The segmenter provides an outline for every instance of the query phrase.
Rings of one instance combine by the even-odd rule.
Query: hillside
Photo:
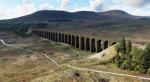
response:
[[[6,20],[1,20],[0,22],[62,22],[80,20],[117,20],[130,19],[134,19],[138,18],[138,17],[131,15],[123,11],[119,10],[114,10],[103,12],[97,12],[87,11],[71,12],[62,11],[50,10],[41,10],[43,11],[38,11],[32,14],[17,18]]]

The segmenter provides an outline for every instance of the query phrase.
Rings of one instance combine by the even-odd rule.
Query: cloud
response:
[[[44,3],[42,4],[41,4],[39,8],[41,9],[39,10],[50,10],[54,8],[54,6],[48,3]]]
[[[150,5],[146,5],[142,7],[128,6],[127,6],[124,4],[122,4],[118,2],[119,3],[116,3],[106,7],[105,9],[108,10],[122,10],[130,14],[140,16],[150,16]]]
[[[149,15],[150,17],[150,0],[86,0],[67,0],[42,0],[40,3],[40,4],[36,2],[38,0],[22,0],[22,2],[17,3],[13,6],[11,7],[7,7],[7,2],[5,6],[4,3],[0,3],[0,19],[4,19],[15,18],[20,16],[24,16],[25,15],[30,14],[37,11],[38,10],[53,10],[51,9],[64,10],[73,12],[76,11],[97,11],[95,12],[103,11],[112,10],[116,9],[123,10],[134,15],[138,15],[142,16]],[[57,4],[61,3],[60,4],[60,5]]]
[[[65,10],[67,7],[70,1],[71,0],[61,0],[60,4],[60,8],[61,10]]]
[[[77,7],[68,11],[72,12],[83,11],[90,11],[94,10],[90,7]]]
[[[17,5],[15,9],[15,14],[16,12],[17,16],[21,16],[25,15],[30,14],[36,11],[36,9],[35,4],[30,1],[32,0],[22,0],[22,4]]]
[[[30,14],[36,11],[36,7],[35,6],[33,2],[32,4],[32,0],[22,0],[22,3],[17,5],[13,7],[8,8],[1,6],[0,7],[1,11],[0,12],[0,19],[8,19],[15,18],[20,16],[24,16],[25,15]],[[1,3],[0,5],[2,5]]]
[[[3,6],[2,5],[0,2],[0,10],[1,8],[0,13],[0,19],[8,19],[13,17],[14,15],[11,10],[6,8]]]
[[[148,4],[150,4],[150,0],[125,0],[123,1],[121,0],[123,4],[134,7],[139,7],[144,6]]]
[[[32,3],[32,0],[23,0],[21,1],[25,4]]]
[[[81,6],[83,7],[79,6],[77,7],[72,9],[71,11],[75,11],[73,12],[78,11],[94,11],[98,12],[103,11],[104,7],[103,9],[104,4],[104,0],[89,0],[89,5],[85,6]]]
[[[10,18],[10,13],[9,15],[10,12],[9,11],[5,9],[1,9],[0,14],[0,19],[6,19]]]
[[[103,6],[104,0],[90,0],[90,7],[95,11],[101,11]]]
[[[148,11],[144,11],[141,9],[136,9],[138,10],[130,11],[130,13],[132,13],[133,15],[142,16],[150,16],[150,12]]]

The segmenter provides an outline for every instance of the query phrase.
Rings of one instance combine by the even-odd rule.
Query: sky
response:
[[[127,12],[133,15],[144,16],[150,16],[150,0],[0,0],[0,20],[5,19],[9,19],[18,17],[30,14],[40,10],[60,10],[72,12],[81,11],[90,11],[101,12],[111,10],[122,10]]]

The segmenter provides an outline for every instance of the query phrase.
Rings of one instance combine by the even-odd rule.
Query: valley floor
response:
[[[139,76],[150,77],[150,75],[142,75],[136,72],[120,70],[114,65],[110,63],[106,64],[102,63],[102,61],[98,60],[90,60],[86,59],[90,54],[94,54],[95,53],[86,52],[75,49],[67,45],[59,43],[52,42],[48,40],[41,38],[35,36],[26,38],[22,38],[14,34],[13,33],[8,35],[7,33],[0,33],[0,38],[7,42],[8,43],[14,46],[23,48],[24,49],[19,49],[5,46],[0,43],[0,82],[150,82],[150,81],[146,80],[142,80],[140,79],[127,77],[121,76],[110,75],[102,73],[98,73],[87,71],[83,71],[72,69],[69,68],[65,66],[67,64],[78,67],[93,69],[102,71],[106,71],[111,72],[128,74],[135,75]],[[59,67],[43,55],[39,54],[42,53],[46,54],[51,58],[53,59],[61,65],[63,65]],[[38,53],[34,53],[26,51],[26,50],[30,50],[34,51]]]

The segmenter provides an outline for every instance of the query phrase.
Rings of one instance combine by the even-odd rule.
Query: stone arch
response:
[[[79,36],[76,36],[75,39],[75,47],[78,48],[79,48]]]
[[[91,52],[95,52],[96,51],[95,40],[93,37],[91,40],[90,46],[91,50],[90,48]]]
[[[54,31],[54,41],[56,41],[56,33]]]
[[[37,31],[36,30],[32,30],[32,34],[37,35]]]
[[[54,33],[50,32],[50,40],[54,39],[53,38],[53,34]]]
[[[38,30],[36,30],[36,35],[38,35]]]
[[[53,32],[45,30],[37,30],[39,29],[35,30],[37,29],[34,30],[33,28],[32,33],[33,34],[34,34],[38,36],[47,38],[54,41],[59,42],[57,41],[64,43],[68,43],[68,44],[76,47],[77,48],[81,48],[79,49],[93,52],[101,52],[103,48],[104,49],[105,49],[109,47],[109,43],[111,45],[113,45],[117,43],[115,42],[110,43],[108,40],[102,42],[101,40],[96,40],[93,38],[91,39],[87,37],[86,39],[84,36],[80,37],[77,35],[78,36],[74,35],[66,34],[63,33]]]
[[[97,46],[96,50],[97,48],[96,52],[101,52],[102,51],[102,47],[101,43],[102,45],[101,40],[97,40]]]
[[[39,37],[39,30],[37,30],[37,34]]]
[[[38,29],[37,32],[38,37],[40,33]]]
[[[80,37],[80,48],[81,50],[85,50],[85,39],[82,35],[82,37]]]
[[[60,34],[62,35],[62,43],[65,43],[65,37],[64,33]]]
[[[58,33],[56,31],[56,35],[55,40],[57,43],[59,39],[58,38]]]
[[[87,36],[85,45],[86,47],[86,51],[90,51],[90,40]]]
[[[66,45],[68,41],[68,37],[66,33],[65,35],[65,41]]]
[[[38,34],[38,30],[33,30],[36,32],[34,32],[37,36]]]
[[[30,32],[33,34],[36,32],[33,30]]]
[[[39,32],[39,36],[42,37],[42,35],[44,32],[43,33],[40,29]]]
[[[43,31],[39,30],[39,36],[42,37],[43,35]]]
[[[41,36],[45,38],[46,36],[45,37],[46,33],[44,29],[42,32],[42,35]]]
[[[109,44],[109,41],[108,40],[104,41],[104,45],[103,43],[104,49],[108,48]]]
[[[36,34],[37,34],[37,30],[33,30],[33,33]]]
[[[47,31],[47,39],[49,39],[49,31]]]
[[[39,30],[39,35],[41,38],[42,34],[42,31]]]
[[[48,39],[50,39],[50,35],[51,37],[50,32],[50,31],[48,31]]]
[[[39,37],[39,31],[37,29],[37,32],[36,32]]]
[[[39,36],[44,37],[45,37],[45,31],[44,30],[39,32],[41,32],[41,35]]]
[[[118,42],[112,42],[112,45],[114,45]]]
[[[40,36],[39,35],[39,31],[37,30],[36,30],[36,35]]]
[[[38,35],[38,30],[36,30],[36,35]]]
[[[53,32],[55,33],[55,40],[53,40],[57,42],[57,32]]]
[[[41,36],[42,34],[42,32],[38,30],[38,36]]]
[[[52,41],[56,41],[54,40],[55,38],[55,34],[56,33],[52,32]]]
[[[62,38],[61,33],[59,33],[59,42],[61,42]]]
[[[75,37],[76,36],[72,35],[71,40],[71,45],[74,46],[75,46]]]
[[[68,35],[68,42],[67,42],[70,46],[71,44],[71,35]]]
[[[46,31],[44,31],[45,35],[44,33],[45,38],[48,38],[48,32]]]

